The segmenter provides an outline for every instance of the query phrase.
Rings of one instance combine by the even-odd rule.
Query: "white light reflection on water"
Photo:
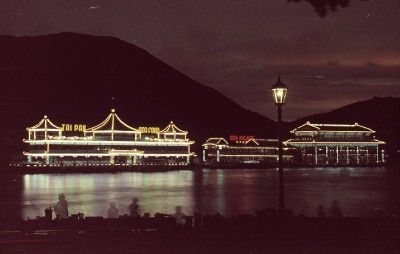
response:
[[[186,207],[188,212],[192,212],[190,208],[193,202],[190,193],[191,189],[192,171],[178,171],[180,172],[148,173],[90,174],[47,174],[25,175],[23,179],[23,203],[22,218],[35,217],[43,214],[44,209],[57,201],[57,196],[60,192],[65,194],[69,203],[69,207],[70,213],[75,213],[82,212],[88,215],[105,216],[110,202],[114,200],[117,204],[121,214],[128,213],[128,207],[133,197],[138,197],[142,208],[142,212],[147,212],[154,213],[158,211],[173,213],[175,205],[181,205]]]
[[[40,174],[23,176],[22,205],[21,214],[23,218],[43,215],[45,208],[55,203],[59,193],[64,193],[69,203],[70,213],[82,212],[89,216],[105,216],[110,201],[116,202],[121,214],[128,213],[128,206],[133,196],[139,198],[142,212],[157,213],[174,213],[174,206],[181,205],[186,214],[193,214],[196,210],[208,214],[219,212],[227,216],[231,216],[244,213],[253,214],[256,209],[263,209],[267,207],[276,207],[278,199],[278,190],[277,185],[278,179],[277,170],[271,169],[258,169],[212,170],[204,169],[202,170],[140,173],[142,172],[84,174]],[[399,213],[399,207],[398,200],[399,188],[391,186],[383,168],[299,168],[286,170],[285,175],[286,206],[294,210],[296,214],[302,212],[309,216],[315,216],[319,205],[323,206],[327,215],[332,201],[337,200],[346,216],[391,216]]]

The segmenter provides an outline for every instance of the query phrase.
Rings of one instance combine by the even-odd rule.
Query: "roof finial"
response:
[[[111,112],[115,112],[115,96],[112,96],[111,99],[111,109],[112,107]]]

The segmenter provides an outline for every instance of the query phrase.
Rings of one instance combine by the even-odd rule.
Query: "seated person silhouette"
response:
[[[118,217],[118,213],[119,211],[116,207],[116,203],[114,202],[110,202],[110,206],[107,213],[107,217],[110,218],[116,218]]]
[[[180,206],[176,206],[175,208],[175,212],[174,217],[177,223],[181,225],[184,225],[185,223],[185,219],[186,215],[182,212],[182,207]]]
[[[59,201],[55,204],[54,209],[55,215],[56,213],[56,218],[59,219],[67,218],[68,216],[68,203],[66,199],[65,200],[65,195],[62,193],[58,195],[58,197]]]

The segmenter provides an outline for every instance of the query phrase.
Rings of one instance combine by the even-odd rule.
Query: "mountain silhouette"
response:
[[[21,139],[26,136],[25,128],[37,123],[45,113],[55,124],[70,123],[81,123],[91,125],[101,122],[107,115],[111,108],[115,108],[119,116],[129,124],[135,127],[142,126],[166,126],[171,119],[181,128],[189,131],[189,137],[198,141],[197,146],[209,136],[225,136],[231,134],[253,135],[273,137],[277,131],[275,122],[259,114],[245,109],[215,90],[199,83],[169,66],[142,49],[116,38],[69,33],[57,34],[29,37],[0,36],[0,116],[3,123],[0,128],[3,151],[20,153],[22,143]]]

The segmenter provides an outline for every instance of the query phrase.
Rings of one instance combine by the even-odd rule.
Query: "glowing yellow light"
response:
[[[63,158],[68,156],[91,158],[95,157],[99,158],[106,157],[110,159],[109,163],[104,165],[127,165],[132,162],[126,163],[114,163],[114,156],[126,156],[128,160],[133,157],[132,165],[141,163],[136,163],[136,158],[147,158],[151,157],[164,158],[186,158],[186,163],[169,161],[165,164],[172,165],[187,165],[191,157],[195,157],[195,153],[190,152],[190,145],[195,143],[185,137],[189,133],[180,129],[171,121],[169,125],[161,131],[159,127],[147,127],[140,130],[134,128],[128,125],[118,117],[113,108],[110,113],[103,122],[93,127],[89,128],[82,124],[63,124],[61,128],[52,123],[46,115],[37,125],[27,128],[29,139],[23,139],[23,142],[33,145],[46,145],[47,151],[40,151],[22,152],[27,158],[28,166],[31,162],[31,158],[46,158],[45,164],[33,164],[32,166],[57,166],[60,165],[48,159],[56,157]],[[168,151],[163,149],[165,153],[158,153],[151,149],[147,149],[143,147],[159,147],[164,148],[183,147],[187,147],[186,152],[178,151]],[[82,152],[82,150],[71,151],[71,146],[77,145],[86,146],[88,151],[93,145],[96,152]],[[62,131],[80,131],[84,132],[85,137],[73,136],[66,136],[62,135]],[[156,138],[146,138],[142,139],[141,135],[144,131],[151,133],[157,134]],[[77,162],[77,164],[93,165],[100,164],[87,161],[87,163]],[[111,140],[102,140],[105,134],[110,134]],[[56,150],[52,150],[53,145],[63,145]],[[44,131],[44,135],[37,136],[36,132]],[[123,129],[116,129],[117,121]],[[165,136],[162,138],[158,137],[161,132]],[[139,147],[144,151],[140,151],[134,148]],[[53,135],[54,131],[58,133],[57,136]],[[127,148],[121,149],[120,145]]]

